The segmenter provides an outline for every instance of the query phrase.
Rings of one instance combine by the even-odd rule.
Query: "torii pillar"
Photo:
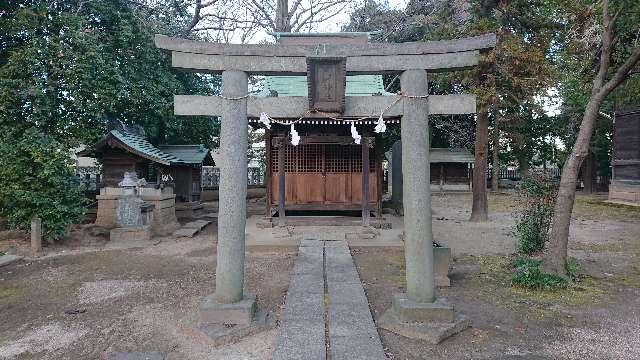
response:
[[[454,312],[454,307],[444,299],[436,297],[434,266],[431,203],[431,190],[428,184],[430,177],[429,159],[428,102],[426,96],[428,92],[427,74],[425,70],[405,70],[400,77],[402,92],[406,95],[401,124],[402,154],[402,192],[404,211],[404,249],[406,269],[406,293],[397,293],[393,295],[392,307],[381,317],[378,323],[381,328],[409,337],[422,339],[437,344],[445,338],[470,326],[470,321],[465,317]]]
[[[218,233],[215,292],[202,300],[200,306],[200,322],[203,327],[228,324],[243,325],[251,324],[255,311],[255,295],[244,292],[245,233],[246,219],[248,123],[247,112],[248,75],[245,71],[227,70],[222,73],[222,96],[226,98],[221,124],[220,137],[220,147],[222,158],[220,166]]]

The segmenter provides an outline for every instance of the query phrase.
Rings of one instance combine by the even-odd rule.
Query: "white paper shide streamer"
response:
[[[270,119],[269,119],[268,115],[264,112],[263,111],[260,115],[260,117],[259,122],[263,124],[267,129],[271,129]]]
[[[292,122],[290,130],[291,136],[291,143],[293,146],[297,146],[299,144],[300,138],[300,137],[297,131],[295,130],[294,125]]]
[[[353,138],[356,144],[360,144],[361,139],[361,135],[359,134],[358,133],[354,123],[352,121],[350,131],[351,129],[351,135]]]
[[[375,133],[382,133],[386,131],[386,126],[384,122],[382,114],[379,117],[374,130]]]

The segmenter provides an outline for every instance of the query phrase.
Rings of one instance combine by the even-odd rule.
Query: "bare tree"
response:
[[[577,138],[570,155],[564,164],[558,193],[555,205],[555,212],[552,224],[550,240],[543,262],[543,267],[546,272],[566,277],[566,266],[568,238],[571,216],[575,198],[576,184],[579,169],[589,150],[589,144],[600,107],[607,96],[617,87],[623,83],[640,60],[640,47],[637,43],[631,46],[626,60],[616,67],[612,64],[615,47],[619,44],[620,38],[616,31],[616,21],[625,7],[621,6],[615,14],[611,15],[608,0],[603,0],[603,23],[598,54],[599,60],[597,71],[592,83],[592,91],[584,112]]]
[[[342,0],[293,0],[291,4],[286,0],[194,0],[191,6],[193,16],[185,27],[184,36],[194,33],[200,33],[205,32],[218,41],[227,41],[234,37],[243,42],[247,41],[261,30],[280,32],[295,32],[310,31],[316,28],[318,24],[328,21],[344,11],[354,1]]]

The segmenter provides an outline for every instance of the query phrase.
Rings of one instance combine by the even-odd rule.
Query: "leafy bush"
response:
[[[527,258],[520,258],[514,261],[515,272],[510,283],[515,286],[519,286],[532,289],[541,290],[554,290],[568,287],[568,281],[565,279],[559,276],[542,272],[540,268],[540,261],[538,260]]]
[[[21,133],[0,127],[0,216],[6,218],[12,228],[29,229],[32,218],[37,217],[42,218],[43,233],[45,238],[54,240],[64,235],[69,225],[80,218],[84,212],[85,198],[71,167],[72,160],[68,149],[50,137],[34,129],[29,129]]]
[[[521,210],[517,213],[516,232],[518,236],[518,252],[525,254],[531,254],[543,250],[546,242],[548,242],[551,223],[554,211],[554,204],[557,187],[556,183],[552,181],[550,177],[542,173],[535,173],[523,179],[519,187],[519,198],[523,205]]]

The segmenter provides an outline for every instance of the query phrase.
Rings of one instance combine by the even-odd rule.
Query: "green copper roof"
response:
[[[264,86],[259,96],[271,96],[271,90],[276,91],[279,96],[307,96],[308,89],[306,76],[270,76],[265,78]],[[346,77],[346,96],[369,96],[374,94],[393,95],[384,90],[382,75],[354,75]]]

